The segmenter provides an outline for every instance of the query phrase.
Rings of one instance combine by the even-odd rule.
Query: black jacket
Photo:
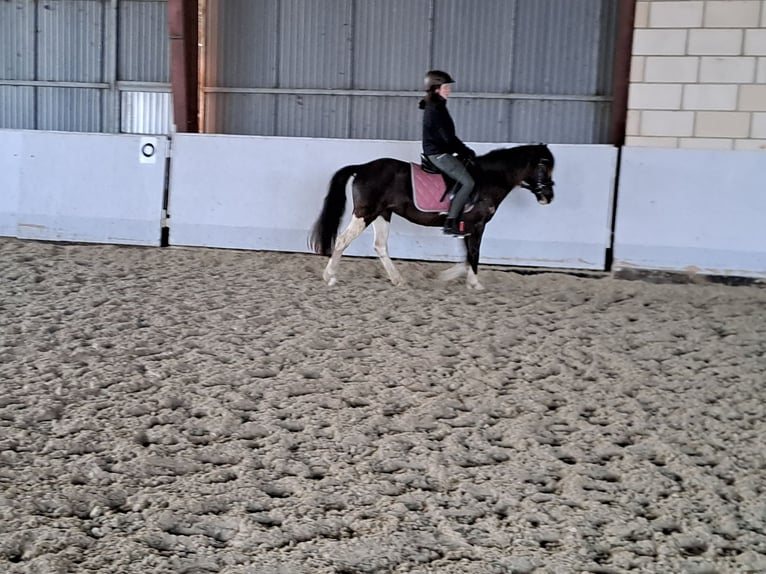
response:
[[[420,106],[424,111],[422,136],[423,152],[427,155],[435,155],[444,153],[457,154],[461,157],[474,157],[474,152],[469,148],[456,136],[454,123],[446,106],[446,100],[437,94],[433,94],[430,98],[421,101]]]

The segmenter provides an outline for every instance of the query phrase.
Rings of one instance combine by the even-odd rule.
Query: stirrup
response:
[[[465,223],[462,219],[456,221],[452,219],[452,225],[449,225],[449,221],[448,219],[443,228],[443,234],[451,235],[459,238],[463,238],[471,234],[465,231]]]

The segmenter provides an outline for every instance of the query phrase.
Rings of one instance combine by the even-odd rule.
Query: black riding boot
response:
[[[462,218],[463,210],[472,190],[472,186],[468,187],[463,185],[459,185],[453,198],[449,208],[444,228],[444,233],[460,237],[464,237],[470,233],[466,232],[465,224]]]
[[[445,222],[443,230],[444,234],[450,235],[458,237],[464,237],[468,235],[465,231],[465,227],[464,223],[461,219],[448,217]]]

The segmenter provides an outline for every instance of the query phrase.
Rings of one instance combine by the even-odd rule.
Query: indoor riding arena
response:
[[[722,574],[766,572],[766,227],[766,106],[766,0],[481,0],[401,0],[14,0],[0,3],[0,568],[2,574]],[[445,68],[457,79],[450,103],[458,132],[479,153],[544,141],[555,158],[553,202],[541,206],[528,190],[515,188],[485,228],[477,274],[466,262],[463,241],[394,216],[386,244],[369,226],[327,275],[328,258],[311,252],[309,239],[336,171],[384,156],[418,164],[422,73]],[[352,218],[352,182],[340,231]],[[393,285],[390,264],[405,284]]]

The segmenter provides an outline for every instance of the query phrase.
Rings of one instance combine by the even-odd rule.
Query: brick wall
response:
[[[639,0],[636,4],[635,24],[626,134],[626,145],[677,148],[740,149],[766,149],[766,0]]]

